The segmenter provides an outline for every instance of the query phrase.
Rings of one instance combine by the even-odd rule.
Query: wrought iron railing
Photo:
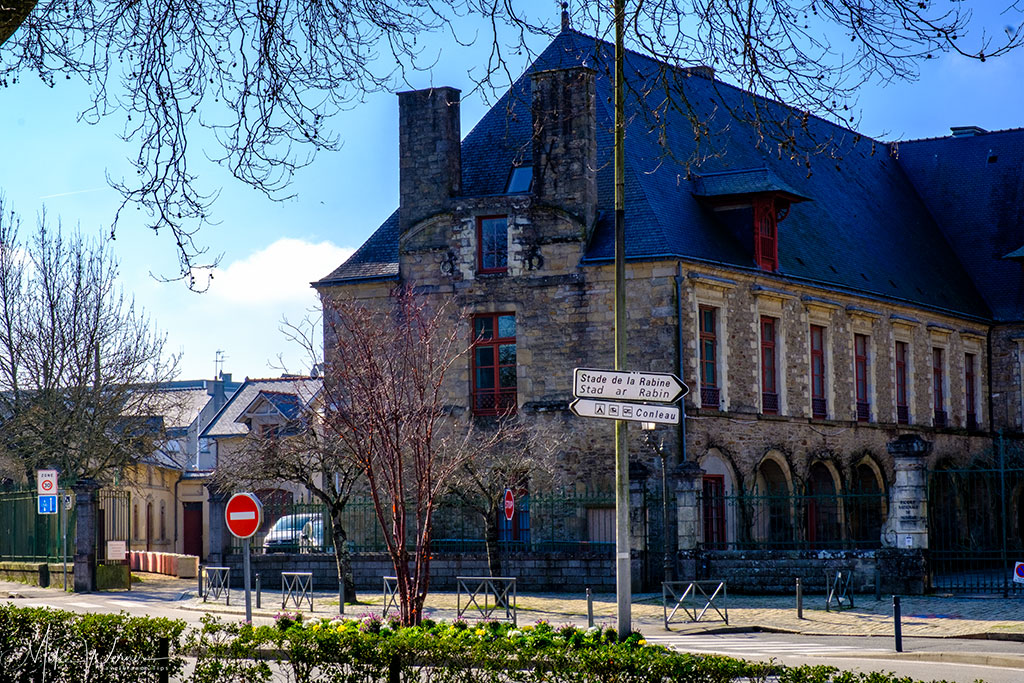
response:
[[[766,392],[762,392],[762,412],[768,414],[777,414],[779,411],[779,401],[777,393]]]
[[[720,390],[717,386],[701,386],[701,401],[702,407],[715,409],[719,409],[720,405]]]
[[[716,520],[714,525],[702,524],[702,547],[711,550],[772,549],[873,549],[881,546],[881,529],[888,513],[887,496],[882,492],[861,493],[776,495],[753,493],[730,495],[700,495],[700,507],[702,518]],[[706,538],[710,531],[714,538]]]
[[[812,417],[815,419],[827,419],[827,401],[823,398],[812,398]]]
[[[856,409],[857,421],[864,422],[868,422],[870,419],[870,403],[858,401],[856,404]]]
[[[517,393],[515,388],[499,389],[478,390],[473,393],[473,413],[481,416],[500,415],[515,413],[517,408]]]

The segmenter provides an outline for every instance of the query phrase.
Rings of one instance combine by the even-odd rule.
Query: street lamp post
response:
[[[669,514],[667,468],[668,450],[665,446],[663,435],[656,431],[656,423],[642,423],[643,435],[644,442],[658,455],[661,461],[661,485],[662,507],[663,537],[663,563],[664,581],[668,582],[674,579],[674,568],[669,540]]]

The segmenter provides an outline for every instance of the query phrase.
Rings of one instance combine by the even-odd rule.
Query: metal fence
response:
[[[500,548],[511,551],[584,551],[612,552],[614,548],[614,493],[556,491],[517,494],[513,519],[507,522],[500,511],[498,521]],[[316,503],[294,503],[271,500],[264,503],[264,524],[250,542],[255,552],[333,552],[332,520],[327,506]],[[433,517],[432,549],[437,552],[481,552],[485,550],[485,519],[478,511],[456,497],[447,497],[438,504]],[[345,533],[351,552],[380,552],[386,550],[384,536],[374,510],[372,499],[357,497],[347,503],[343,515]],[[233,551],[239,552],[244,541],[233,539]]]
[[[998,439],[992,452],[979,458],[973,467],[958,469],[947,468],[931,471],[928,476],[929,558],[933,589],[944,592],[1024,595],[1024,585],[1013,580],[1015,563],[1024,560],[1024,446]]]
[[[884,492],[848,493],[833,495],[767,495],[755,492],[734,495],[701,493],[700,498],[702,544],[705,549],[714,550],[759,549],[775,550],[828,549],[873,549],[881,547],[881,529],[888,513],[888,500]]]

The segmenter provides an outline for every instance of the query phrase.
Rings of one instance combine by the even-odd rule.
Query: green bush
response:
[[[181,673],[183,662],[178,653],[185,624],[181,621],[125,615],[81,614],[44,608],[21,608],[4,603],[0,608],[0,683],[13,683],[24,680],[71,681],[86,683],[146,683],[159,681],[160,667],[165,667],[171,676]],[[159,658],[159,643],[162,638],[167,638],[170,658],[166,661]]]

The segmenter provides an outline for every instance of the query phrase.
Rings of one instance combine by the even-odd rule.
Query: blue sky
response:
[[[297,198],[276,203],[227,176],[211,163],[198,170],[205,184],[222,192],[213,212],[220,224],[204,230],[199,240],[223,260],[207,293],[193,294],[181,282],[161,283],[151,275],[175,275],[178,268],[170,236],[152,234],[128,209],[112,245],[121,263],[122,284],[168,337],[168,350],[182,355],[181,378],[212,377],[216,350],[226,354],[225,370],[237,378],[277,376],[279,354],[290,371],[309,371],[309,361],[278,330],[283,317],[296,321],[319,302],[308,284],[338,266],[397,206],[398,162],[397,97],[384,93],[367,96],[365,103],[333,119],[332,126],[345,143],[340,151],[320,155],[312,165],[299,172],[292,188]],[[95,233],[108,228],[120,197],[106,185],[105,174],[120,175],[130,170],[124,161],[134,149],[118,139],[119,121],[111,119],[93,126],[76,120],[87,101],[86,89],[72,81],[58,81],[53,89],[29,77],[16,85],[0,90],[0,128],[4,155],[0,170],[0,190],[30,229],[44,206],[49,219]],[[926,63],[918,82],[866,86],[859,97],[860,132],[886,141],[948,135],[950,126],[975,125],[994,130],[1024,126],[1024,51],[982,63],[947,54]],[[484,59],[483,45],[463,49],[449,42],[437,48],[441,57],[432,72],[414,75],[411,86],[450,85],[468,90],[472,87],[464,66]],[[468,96],[462,106],[463,134],[479,120],[486,107],[479,96]],[[1001,33],[1003,22],[995,15],[989,27]],[[534,49],[542,49],[546,40],[533,40]]]

